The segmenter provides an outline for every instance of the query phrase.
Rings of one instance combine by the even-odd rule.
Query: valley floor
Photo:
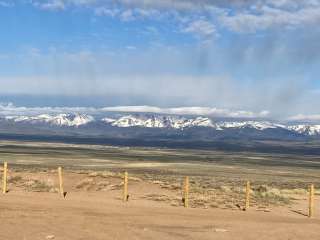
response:
[[[136,239],[175,239],[212,239],[229,240],[233,239],[242,240],[263,240],[304,239],[313,240],[320,239],[320,233],[319,229],[320,223],[319,210],[316,217],[311,219],[282,207],[271,212],[259,212],[252,209],[246,212],[216,209],[192,209],[178,208],[144,200],[135,200],[124,203],[120,200],[100,192],[90,193],[72,193],[65,199],[61,199],[58,194],[50,193],[35,193],[15,192],[0,197],[0,218],[1,224],[0,239],[40,240],[45,239],[70,240],[81,239],[99,240]]]
[[[53,239],[57,240],[158,239],[189,239],[204,240],[208,239],[231,240],[281,240],[320,239],[320,183],[319,156],[309,155],[267,154],[164,149],[131,148],[43,143],[13,142],[2,141],[0,144],[1,174],[3,161],[8,162],[8,193],[0,195],[0,240],[38,240]],[[308,204],[308,187],[311,183],[315,184],[315,213],[313,218],[307,218]],[[182,202],[183,181],[185,176],[190,176],[190,208],[184,208]],[[122,202],[123,178],[124,169],[129,172],[129,202]],[[58,183],[57,166],[62,166],[63,170],[64,189],[67,193],[63,199],[58,192]],[[245,195],[245,184],[248,179],[251,183],[250,206],[249,211],[243,211]]]

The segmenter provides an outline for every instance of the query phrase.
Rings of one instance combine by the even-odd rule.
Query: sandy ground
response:
[[[310,219],[286,207],[276,208],[269,212],[261,212],[251,208],[249,211],[214,209],[204,209],[176,207],[170,206],[160,202],[155,202],[133,197],[129,202],[121,202],[121,191],[105,192],[82,192],[69,192],[64,200],[58,193],[45,193],[18,191],[12,191],[0,197],[0,219],[1,223],[0,234],[0,239],[20,240],[59,239],[63,240],[82,239],[180,239],[255,239],[273,239],[320,239],[320,219],[317,211],[314,218]],[[297,204],[294,209],[306,208],[304,201]],[[135,193],[140,189],[134,189]]]

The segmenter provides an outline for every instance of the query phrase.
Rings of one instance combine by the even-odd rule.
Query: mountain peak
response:
[[[47,124],[61,126],[78,127],[82,125],[84,125],[95,120],[94,119],[93,117],[89,115],[76,113],[63,113],[57,115],[43,114],[36,116],[9,116],[5,119],[10,120],[15,122],[18,123],[18,122],[36,124],[41,124],[45,123]]]
[[[279,124],[272,121],[260,120],[241,120],[237,119],[229,120],[213,119],[203,116],[199,116],[194,118],[190,117],[174,115],[168,115],[144,113],[124,115],[126,114],[118,114],[110,116],[97,120],[92,116],[86,114],[74,113],[61,113],[56,115],[48,114],[43,114],[35,116],[8,116],[4,118],[8,121],[11,121],[15,123],[27,123],[35,125],[38,124],[48,124],[53,126],[76,127],[87,125],[88,123],[95,122],[99,122],[113,127],[126,128],[134,127],[147,128],[156,128],[184,130],[190,128],[208,128],[213,130],[222,131],[241,129],[252,129],[258,131],[264,131],[272,129],[277,130],[284,130],[306,136],[320,136],[320,125],[312,124]]]

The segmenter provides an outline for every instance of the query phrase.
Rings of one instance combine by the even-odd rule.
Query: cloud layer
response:
[[[320,112],[316,107],[320,96],[318,80],[320,65],[320,32],[317,27],[320,22],[320,0],[231,0],[227,1],[217,0],[50,0],[14,1],[0,0],[0,8],[7,12],[16,5],[31,7],[34,15],[40,12],[41,19],[33,22],[29,41],[27,37],[29,31],[23,33],[24,25],[20,29],[9,24],[11,29],[17,29],[23,35],[9,36],[9,42],[13,42],[14,50],[6,53],[6,44],[0,51],[1,86],[0,93],[16,95],[22,94],[37,95],[104,96],[115,95],[126,98],[128,102],[137,97],[144,100],[143,104],[149,105],[166,106],[169,113],[170,106],[205,106],[197,110],[218,114],[219,109],[246,109],[255,116],[265,109],[269,110],[272,117],[286,118],[293,115],[316,115]],[[52,27],[48,25],[54,17],[63,19],[63,24]],[[47,42],[38,42],[32,36],[37,36]],[[36,25],[48,16],[49,21]],[[6,31],[4,38],[12,32]],[[32,29],[42,29],[33,33]],[[15,43],[16,39],[20,39],[19,44]]]
[[[95,107],[21,107],[14,106],[12,103],[0,103],[0,117],[15,116],[33,116],[43,114],[77,113],[96,115],[103,115],[111,112],[124,113],[150,113],[161,114],[178,115],[182,116],[185,115],[206,116],[214,118],[230,118],[241,119],[245,118],[252,119],[262,119],[271,118],[272,114],[268,111],[255,112],[243,110],[235,110],[214,108],[202,107],[184,107],[164,108],[153,106],[118,106],[97,108]],[[275,120],[286,121],[307,122],[320,123],[320,115],[313,115],[299,114],[283,119],[273,119]]]
[[[79,107],[17,107],[10,103],[8,104],[0,104],[0,115],[6,116],[15,115],[31,115],[46,114],[69,113],[73,113],[100,114],[111,112],[138,113],[153,113],[162,114],[185,115],[196,115],[216,117],[244,118],[263,118],[268,117],[269,113],[268,111],[264,111],[256,113],[250,111],[236,110],[233,111],[228,109],[209,108],[201,107],[185,107],[167,108],[163,108],[152,106],[125,106],[105,107],[101,108]]]
[[[266,117],[270,114],[268,111],[264,111],[256,113],[249,111],[233,111],[226,109],[209,108],[201,107],[187,107],[167,108],[163,108],[148,106],[118,106],[116,107],[108,107],[102,108],[102,111],[128,112],[143,113],[147,112],[150,113],[174,114],[181,115],[200,115],[216,117],[220,117],[243,118],[251,118]]]
[[[138,18],[151,17],[158,17],[165,15],[171,14],[179,17],[185,21],[188,19],[181,17],[187,12],[192,13],[193,17],[189,17],[189,20],[197,16],[206,17],[209,21],[216,18],[220,25],[225,27],[232,31],[241,32],[253,32],[274,27],[284,26],[290,28],[302,27],[306,25],[314,25],[320,22],[320,4],[318,0],[307,0],[303,1],[291,0],[283,0],[279,1],[275,0],[238,1],[200,0],[196,1],[186,0],[179,0],[175,1],[169,0],[130,0],[132,1],[124,0],[57,0],[37,1],[35,0],[31,3],[36,7],[47,10],[63,10],[74,7],[81,7],[92,8],[95,13],[99,16],[106,15],[119,18],[126,21],[134,20]],[[200,30],[204,28],[203,23],[199,24],[199,19],[192,24]],[[206,32],[208,32],[208,28],[206,23]],[[211,25],[209,29],[212,29]]]

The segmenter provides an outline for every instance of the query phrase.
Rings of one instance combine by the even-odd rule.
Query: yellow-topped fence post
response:
[[[65,197],[64,192],[63,184],[62,169],[61,167],[58,167],[58,171],[59,183],[59,191],[60,195],[64,198]]]
[[[313,217],[314,213],[314,186],[312,183],[309,187],[309,207],[308,216],[309,218]]]
[[[129,198],[128,193],[128,173],[127,170],[124,174],[124,179],[123,194],[123,201],[126,201],[124,202],[128,201]]]
[[[7,192],[7,162],[4,162],[3,171],[3,183],[2,190],[3,194],[6,194]]]
[[[245,210],[248,210],[250,206],[250,192],[251,190],[250,181],[247,181],[246,184],[246,189],[245,204]]]
[[[189,207],[189,178],[190,177],[186,176],[184,182],[184,207],[187,208]]]

